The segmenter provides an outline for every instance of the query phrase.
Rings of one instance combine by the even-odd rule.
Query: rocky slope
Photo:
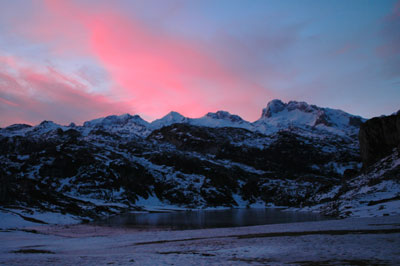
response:
[[[400,111],[397,114],[370,119],[361,125],[359,134],[360,148],[363,165],[362,171],[351,178],[345,180],[340,184],[334,186],[331,190],[326,193],[318,193],[313,197],[313,201],[319,204],[308,209],[316,210],[328,214],[340,216],[344,217],[349,216],[369,216],[392,215],[400,213]]]
[[[0,177],[2,184],[0,191],[0,205],[7,208],[37,209],[67,213],[90,219],[103,215],[113,214],[129,210],[140,210],[143,200],[155,199],[166,204],[191,208],[227,206],[244,206],[257,203],[299,207],[320,201],[313,196],[328,192],[332,187],[339,186],[344,178],[359,170],[361,166],[357,137],[360,124],[366,120],[342,111],[319,107],[302,102],[284,103],[275,99],[263,110],[261,118],[253,123],[223,111],[208,114],[200,118],[188,118],[173,112],[158,120],[148,123],[136,115],[111,116],[86,122],[81,126],[61,126],[47,120],[36,126],[14,125],[0,130]]]

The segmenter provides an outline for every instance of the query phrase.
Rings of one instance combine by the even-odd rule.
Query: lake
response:
[[[273,208],[248,208],[244,209],[205,210],[180,211],[174,212],[150,213],[145,213],[127,214],[115,216],[96,222],[96,224],[101,225],[124,227],[165,227],[175,229],[193,229],[212,228],[233,227],[258,225],[301,222],[326,220],[331,218],[314,213],[286,211],[284,212],[279,209]]]

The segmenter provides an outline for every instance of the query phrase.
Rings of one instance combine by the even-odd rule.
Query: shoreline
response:
[[[28,208],[6,208],[2,207],[0,210],[0,230],[5,230],[26,227],[33,227],[41,225],[68,225],[91,224],[96,220],[90,220],[82,217],[69,214],[64,214],[57,212],[45,211]],[[170,205],[171,206],[151,206],[140,211],[133,210],[125,213],[117,213],[113,215],[97,218],[98,221],[118,216],[132,214],[141,214],[164,213],[186,212],[207,211],[223,211],[233,209],[273,209],[285,212],[285,211],[313,213],[318,214],[315,210],[307,211],[298,208],[296,209],[284,206],[262,206],[256,205],[248,207],[241,206],[237,207],[214,207],[193,209],[179,207]]]
[[[72,265],[76,264],[87,265],[105,265],[109,264],[130,265],[190,265],[194,264],[215,265],[241,265],[245,263],[254,263],[258,265],[394,265],[400,261],[400,216],[391,216],[360,218],[349,218],[338,220],[264,225],[240,227],[187,230],[141,229],[107,227],[84,224],[72,225],[46,225],[24,228],[28,230],[36,230],[36,233],[21,230],[0,232],[1,241],[0,248],[0,264],[13,265]]]

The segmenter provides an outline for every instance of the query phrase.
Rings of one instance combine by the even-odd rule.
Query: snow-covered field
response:
[[[386,216],[384,217],[354,218],[314,222],[268,225],[245,227],[176,231],[156,229],[151,230],[102,227],[87,225],[54,225],[30,226],[18,229],[0,231],[0,265],[153,265],[295,265],[400,265],[400,216]]]

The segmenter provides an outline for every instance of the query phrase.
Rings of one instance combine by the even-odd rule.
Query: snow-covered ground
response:
[[[80,219],[71,215],[64,215],[60,213],[50,212],[35,212],[30,214],[26,211],[15,209],[0,209],[0,230],[4,230],[13,229],[23,228],[31,226],[36,226],[39,224],[72,224],[80,222]],[[32,210],[28,210],[29,212],[33,212]]]
[[[298,265],[400,265],[400,216],[386,216],[384,217],[354,218],[326,221],[227,228],[176,231],[156,229],[150,230],[102,227],[86,225],[46,225],[33,227],[22,230],[0,230],[0,265],[142,265]]]

